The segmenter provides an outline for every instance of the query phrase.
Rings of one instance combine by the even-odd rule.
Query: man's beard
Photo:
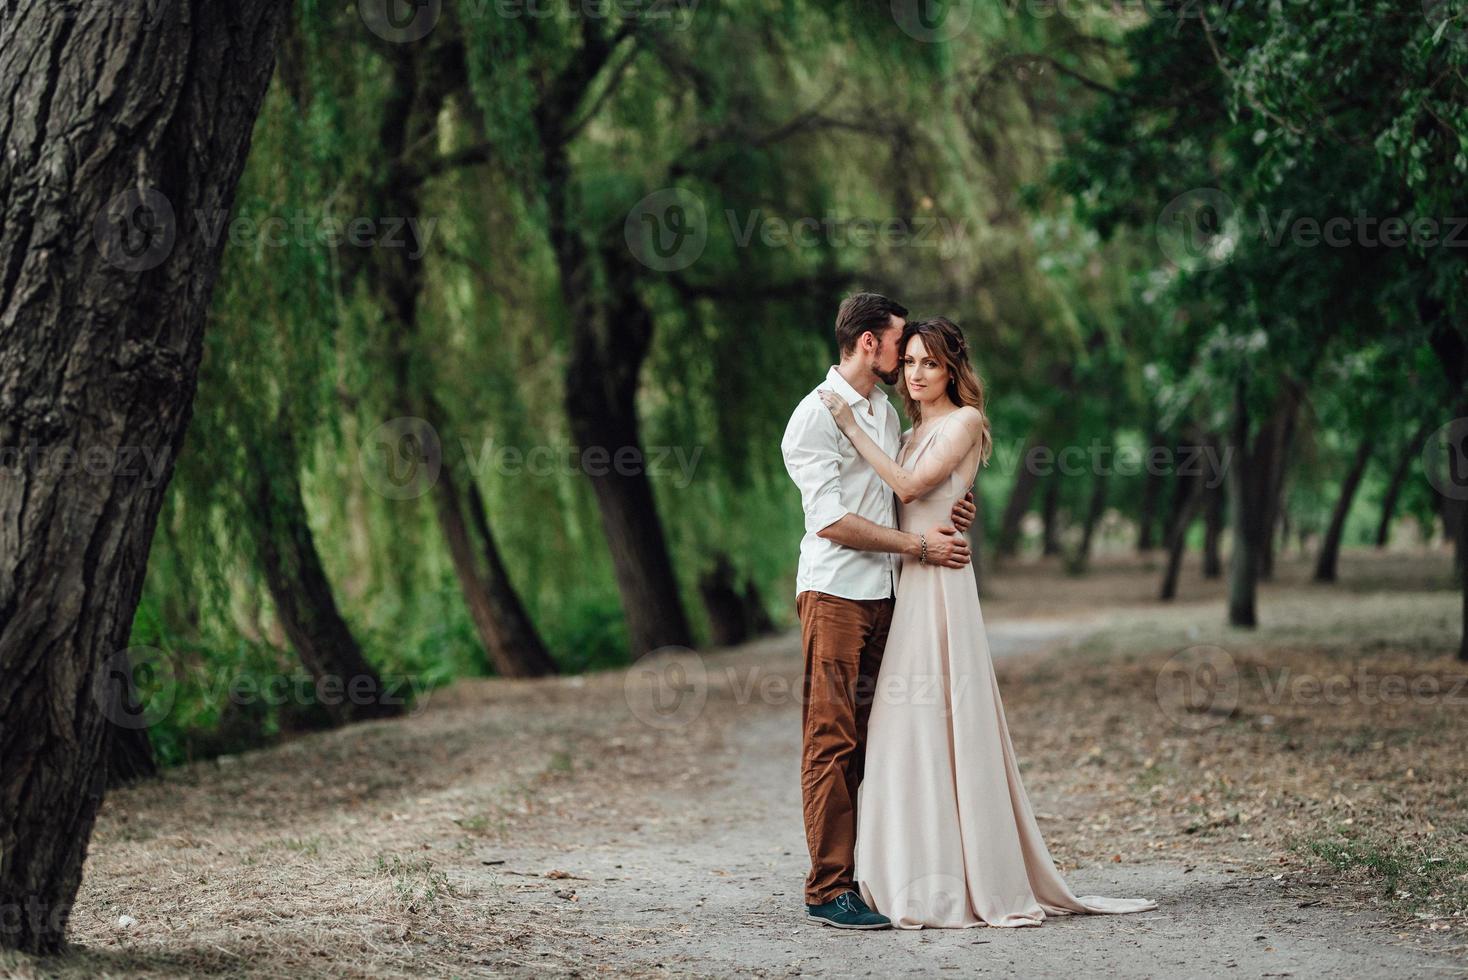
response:
[[[896,385],[900,377],[900,366],[887,373],[873,367],[873,372],[881,381],[890,386]]]

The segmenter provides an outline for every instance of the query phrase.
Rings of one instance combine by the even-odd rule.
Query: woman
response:
[[[1157,908],[1152,900],[1074,896],[1058,872],[1040,834],[1020,778],[993,671],[972,566],[945,568],[918,559],[905,559],[900,572],[893,616],[870,715],[864,780],[858,792],[855,870],[863,899],[902,928],[1040,925],[1048,914],[1140,912]],[[843,398],[822,396],[841,430],[898,496],[898,527],[911,532],[944,523],[954,501],[973,485],[979,464],[987,464],[992,448],[981,383],[970,366],[964,336],[953,322],[937,318],[910,323],[903,332],[901,394],[914,427],[905,434],[895,462],[860,428]]]

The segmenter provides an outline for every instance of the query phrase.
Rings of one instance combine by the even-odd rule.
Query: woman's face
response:
[[[950,372],[938,358],[929,354],[921,334],[915,334],[910,338],[901,363],[908,392],[913,399],[925,407],[944,397],[950,377]]]

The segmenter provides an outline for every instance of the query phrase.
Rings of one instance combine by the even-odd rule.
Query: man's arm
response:
[[[877,524],[857,514],[849,512],[838,520],[817,532],[818,536],[854,550],[894,553],[917,557],[922,553],[922,543],[919,535],[890,528]],[[928,563],[960,568],[970,562],[969,545],[950,525],[926,532],[927,558]]]

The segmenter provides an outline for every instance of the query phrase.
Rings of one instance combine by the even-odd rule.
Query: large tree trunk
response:
[[[1039,482],[1038,468],[1031,456],[1044,450],[1046,444],[1036,436],[1032,435],[1022,457],[1001,521],[996,547],[996,558],[1014,557],[1018,549],[1022,522]]]
[[[1439,302],[1424,300],[1419,302],[1419,312],[1424,323],[1431,326],[1429,342],[1439,360],[1448,384],[1454,418],[1468,418],[1468,338],[1461,327],[1450,320]],[[1442,501],[1444,516],[1455,513],[1456,523],[1452,530],[1455,543],[1455,564],[1462,596],[1459,660],[1468,661],[1468,501],[1445,497]]]
[[[270,73],[283,0],[85,4],[16,0],[0,19],[0,106],[5,106],[0,166],[0,442],[36,454],[34,463],[0,484],[0,799],[0,910],[0,945],[42,954],[60,951],[106,777],[110,711],[119,705],[104,662],[126,646],[161,502],[190,415],[208,306],[226,237],[207,234],[207,222],[229,212]],[[139,450],[160,454],[163,480],[139,472]],[[107,460],[109,465],[73,467],[68,459]]]
[[[463,465],[462,443],[450,437],[448,418],[433,393],[429,367],[418,360],[420,302],[423,290],[423,243],[412,239],[405,248],[372,248],[356,272],[368,276],[385,312],[396,328],[390,364],[402,410],[427,423],[426,437],[436,443],[442,468],[431,489],[437,517],[469,612],[494,670],[503,677],[530,677],[557,673],[557,667],[510,579],[472,473]],[[435,146],[439,112],[448,96],[467,85],[461,44],[443,25],[435,36],[443,38],[437,46],[403,45],[388,50],[393,66],[393,90],[380,131],[386,161],[379,182],[368,192],[369,213],[381,216],[422,215],[421,188],[423,181],[439,170],[442,159],[415,157],[410,148]]]
[[[646,468],[635,404],[640,370],[650,348],[654,327],[653,317],[639,295],[636,270],[616,228],[616,241],[598,239],[594,252],[573,222],[570,197],[572,177],[563,139],[574,97],[569,94],[545,101],[538,121],[545,155],[544,173],[548,208],[548,235],[559,270],[561,291],[573,337],[566,379],[566,407],[573,437],[581,448],[605,451],[606,463],[586,468],[596,498],[627,623],[631,655],[635,657],[665,646],[690,646],[694,643]]]
[[[1319,552],[1314,577],[1317,582],[1336,582],[1340,544],[1345,524],[1354,498],[1370,460],[1373,438],[1368,436],[1362,440],[1344,480]]]
[[[1425,422],[1410,437],[1400,453],[1386,488],[1381,507],[1381,516],[1376,535],[1376,548],[1381,549],[1389,543],[1390,530],[1400,498],[1400,494],[1432,428],[1431,423]]]
[[[321,695],[319,706],[335,725],[402,714],[398,691],[386,690],[340,612],[309,527],[301,492],[292,437],[285,432],[273,461],[256,469],[251,511],[257,560],[284,631]]]

